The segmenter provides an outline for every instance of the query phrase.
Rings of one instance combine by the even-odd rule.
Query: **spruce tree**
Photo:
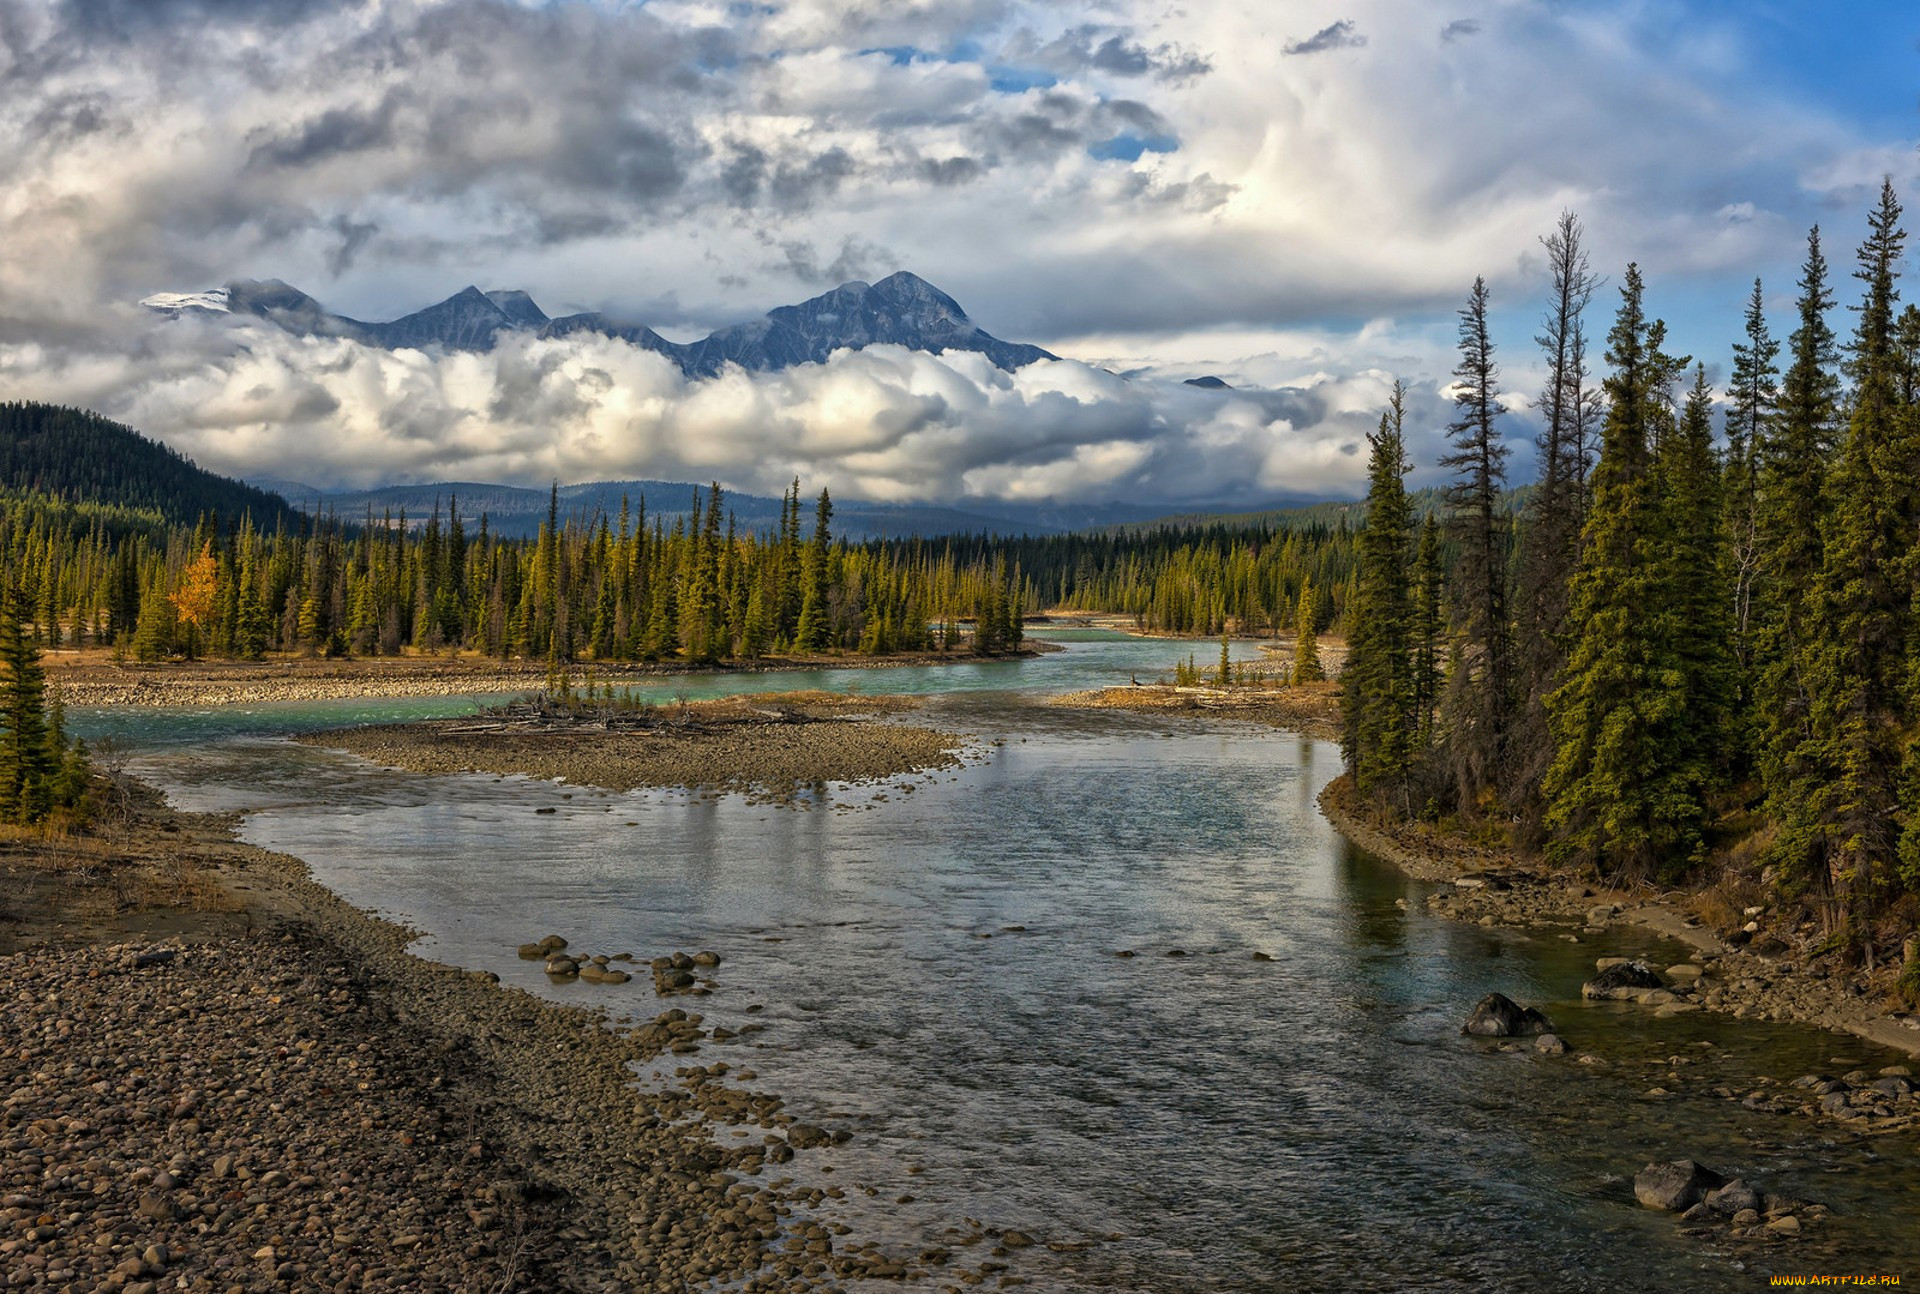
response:
[[[1915,599],[1909,579],[1917,520],[1913,411],[1900,405],[1896,343],[1897,276],[1905,235],[1900,225],[1901,208],[1889,181],[1870,220],[1856,275],[1867,286],[1849,359],[1855,388],[1846,439],[1832,482],[1832,526],[1813,603],[1812,648],[1806,669],[1810,705],[1809,732],[1795,761],[1810,771],[1796,822],[1813,833],[1811,846],[1827,863],[1825,883],[1835,902],[1831,919],[1872,956],[1870,914],[1894,889],[1901,814],[1901,788]]]
[[[1323,681],[1326,676],[1318,654],[1315,624],[1315,607],[1313,586],[1310,579],[1303,583],[1295,618],[1296,642],[1293,681],[1297,683],[1313,683]]]
[[[1687,724],[1686,676],[1674,654],[1676,609],[1668,605],[1667,516],[1652,468],[1651,445],[1672,435],[1671,384],[1685,363],[1663,353],[1664,325],[1645,316],[1643,282],[1636,264],[1628,266],[1617,320],[1608,336],[1608,409],[1580,562],[1572,587],[1569,622],[1577,628],[1563,682],[1545,701],[1557,752],[1543,782],[1550,857],[1592,862],[1616,880],[1674,875],[1699,856],[1705,812],[1697,767],[1675,743]]]
[[[1435,731],[1435,712],[1438,702],[1442,677],[1440,654],[1446,631],[1446,600],[1440,527],[1434,513],[1429,511],[1423,522],[1413,570],[1411,594],[1413,613],[1411,692],[1417,752],[1426,752],[1433,746]]]
[[[0,594],[0,820],[21,823],[37,821],[51,809],[61,768],[60,752],[47,722],[45,681],[39,652],[25,632],[21,610],[23,599],[18,589],[9,588]]]
[[[1777,828],[1769,860],[1781,869],[1787,891],[1826,887],[1825,840],[1813,808],[1827,773],[1809,758],[1815,743],[1809,670],[1814,649],[1815,581],[1824,567],[1830,469],[1839,396],[1836,342],[1825,315],[1834,305],[1817,225],[1808,234],[1808,251],[1798,286],[1797,327],[1788,339],[1790,362],[1781,382],[1774,416],[1761,424],[1755,503],[1756,569],[1750,638],[1753,738],[1769,816]]]
[[[1759,574],[1760,548],[1759,505],[1760,460],[1769,424],[1777,405],[1779,343],[1771,337],[1765,315],[1762,282],[1756,277],[1745,317],[1744,342],[1733,344],[1734,357],[1725,426],[1727,445],[1725,472],[1724,515],[1733,584],[1732,619],[1733,646],[1740,677],[1742,709],[1750,694],[1749,677],[1753,661],[1754,586]]]
[[[1514,707],[1510,625],[1508,621],[1508,525],[1501,503],[1508,451],[1494,424],[1505,410],[1498,397],[1498,374],[1487,316],[1489,298],[1484,278],[1476,278],[1466,306],[1459,313],[1460,360],[1454,371],[1457,418],[1448,429],[1454,447],[1440,462],[1456,474],[1444,493],[1459,550],[1453,584],[1465,668],[1449,679],[1448,747],[1461,800],[1470,807],[1500,782],[1506,756],[1505,738]]]
[[[820,651],[829,644],[831,634],[829,596],[830,527],[832,506],[828,491],[823,488],[817,504],[815,532],[804,554],[804,591],[795,638],[795,646],[802,651]]]
[[[1549,305],[1535,340],[1548,369],[1538,408],[1544,424],[1537,438],[1538,480],[1522,516],[1515,608],[1516,711],[1509,740],[1511,777],[1526,842],[1537,843],[1541,834],[1539,784],[1554,755],[1543,699],[1559,684],[1568,651],[1567,601],[1586,513],[1592,430],[1597,416],[1597,393],[1589,384],[1583,314],[1599,284],[1583,246],[1584,229],[1571,211],[1563,211],[1553,232],[1542,238],[1551,277]]]
[[[1655,464],[1665,515],[1660,526],[1667,539],[1657,556],[1664,566],[1661,602],[1672,638],[1662,651],[1680,672],[1686,703],[1675,732],[1671,759],[1682,780],[1705,807],[1725,785],[1734,765],[1734,721],[1738,690],[1738,667],[1734,652],[1732,580],[1723,525],[1723,470],[1713,446],[1713,392],[1700,365],[1678,426],[1660,447]]]
[[[1413,544],[1412,514],[1403,482],[1409,467],[1404,446],[1404,387],[1396,382],[1388,409],[1370,443],[1366,525],[1360,536],[1359,583],[1348,621],[1348,652],[1341,676],[1345,761],[1361,795],[1397,797],[1402,814],[1412,815],[1406,794],[1417,729],[1412,640],[1416,629],[1410,567]]]

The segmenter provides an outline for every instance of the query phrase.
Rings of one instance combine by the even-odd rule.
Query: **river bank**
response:
[[[840,1187],[800,1189],[777,1165],[830,1155],[836,1133],[791,1120],[778,1097],[751,1088],[752,1072],[690,1058],[726,1041],[688,1010],[670,1009],[631,1029],[612,1028],[603,1009],[560,1006],[405,951],[412,933],[352,908],[313,880],[301,861],[235,842],[232,819],[173,812],[143,787],[123,783],[94,835],[51,838],[16,833],[0,841],[0,1000],[10,1016],[0,1055],[0,1288],[213,1289],[678,1290],[717,1280],[748,1290],[840,1289],[847,1280],[937,1271],[956,1287],[1008,1269],[982,1253],[969,1269],[967,1244],[1004,1254],[1024,1238],[955,1226],[950,1248],[895,1258],[851,1238],[833,1213]],[[611,1009],[652,1013],[647,982],[597,988]],[[636,1083],[635,1066],[653,1062],[660,1079]]]
[[[334,730],[296,738],[306,744],[343,750],[385,766],[432,774],[479,772],[559,780],[621,791],[643,788],[702,787],[785,801],[818,782],[866,783],[959,766],[969,739],[961,735],[910,724],[877,721],[916,708],[918,698],[854,696],[808,691],[681,703],[640,714],[596,719],[591,712],[558,720],[510,710],[482,716]]]
[[[46,652],[42,661],[64,704],[74,707],[162,707],[244,705],[303,701],[509,694],[541,691],[553,676],[543,661],[507,661],[470,655],[423,655],[337,659],[280,656],[265,661],[115,662],[105,650]],[[1019,652],[985,658],[957,652],[908,653],[880,658],[836,654],[768,656],[751,663],[700,668],[677,662],[597,662],[574,665],[569,672],[573,684],[596,686],[655,683],[666,677],[723,673],[756,674],[782,671],[895,668],[1035,657],[1058,648],[1035,642]]]
[[[1226,688],[1151,683],[1065,693],[1047,699],[1048,705],[1077,709],[1116,709],[1147,713],[1167,712],[1249,720],[1335,742],[1341,737],[1338,683],[1328,681],[1320,683],[1269,687],[1259,686]]]
[[[1799,931],[1769,929],[1768,912],[1756,906],[1726,915],[1717,896],[1669,892],[1607,890],[1509,850],[1473,844],[1421,823],[1381,824],[1360,805],[1345,775],[1329,784],[1318,799],[1322,812],[1352,843],[1435,887],[1426,902],[1439,915],[1487,927],[1524,929],[1578,943],[1620,925],[1638,928],[1648,935],[1645,959],[1663,983],[1638,997],[1633,1008],[1668,1017],[1701,1011],[1743,1020],[1808,1024],[1920,1058],[1920,1015],[1889,1005],[1887,972],[1874,979],[1809,951]],[[1908,1066],[1851,1067],[1845,1074],[1809,1074],[1722,1094],[1756,1109],[1805,1114],[1867,1134],[1920,1128],[1920,1108]],[[1669,967],[1655,951],[1654,936],[1686,944],[1692,952]]]

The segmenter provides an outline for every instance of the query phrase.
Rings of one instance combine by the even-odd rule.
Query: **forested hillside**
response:
[[[1488,296],[1478,283],[1461,317],[1447,515],[1454,557],[1445,574],[1446,632],[1420,615],[1432,536],[1417,525],[1401,480],[1409,469],[1397,399],[1372,439],[1369,500],[1351,615],[1345,694],[1346,756],[1358,790],[1384,815],[1452,819],[1618,882],[1702,880],[1800,909],[1814,931],[1867,966],[1900,955],[1920,908],[1920,308],[1898,306],[1902,208],[1887,184],[1856,256],[1852,338],[1842,345],[1829,319],[1836,302],[1818,228],[1811,232],[1786,348],[1775,340],[1757,280],[1732,352],[1729,388],[1716,391],[1698,360],[1672,353],[1637,265],[1624,270],[1598,385],[1589,373],[1583,312],[1598,287],[1570,214],[1545,241],[1557,291],[1540,333],[1546,368],[1538,484],[1515,522],[1493,503],[1504,485],[1499,374],[1487,336]],[[1906,991],[1920,999],[1920,959],[1907,944]],[[1443,686],[1432,686],[1435,647],[1450,661]]]
[[[101,519],[116,525],[149,525],[155,520],[190,525],[207,513],[235,520],[245,513],[260,527],[298,523],[298,516],[281,497],[203,470],[177,452],[126,427],[86,411],[32,402],[0,402],[0,491],[16,500],[35,499],[61,506],[76,515]]]

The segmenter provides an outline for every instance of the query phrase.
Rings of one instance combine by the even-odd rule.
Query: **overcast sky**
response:
[[[0,396],[87,404],[171,442],[218,471],[316,481],[689,477],[774,493],[791,476],[872,498],[1021,497],[1216,501],[1359,492],[1368,430],[1395,376],[1413,385],[1416,455],[1430,463],[1443,425],[1456,310],[1477,273],[1490,281],[1515,438],[1524,438],[1542,290],[1537,240],[1564,207],[1584,220],[1595,266],[1614,285],[1636,259],[1677,344],[1722,373],[1752,278],[1763,275],[1781,336],[1808,225],[1821,223],[1842,290],[1880,177],[1915,190],[1920,21],[1907,5],[1713,0],[1305,1],[1271,5],[976,0],[564,3],[271,0],[0,0]],[[164,326],[134,303],[150,293],[277,276],[358,318],[391,318],[475,285],[526,288],[550,314],[604,308],[686,339],[851,280],[906,268],[950,292],[987,331],[1071,357],[1008,377],[972,360],[878,350],[784,373],[688,382],[657,358],[607,340],[516,341],[487,356],[388,354],[258,330]],[[1219,374],[1245,393],[1206,395],[1179,380]],[[1603,337],[1616,300],[1609,285],[1589,326]]]

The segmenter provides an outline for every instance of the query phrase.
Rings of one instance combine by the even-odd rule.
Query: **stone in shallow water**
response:
[[[1684,1211],[1702,1199],[1706,1193],[1727,1184],[1723,1176],[1689,1158],[1661,1163],[1649,1164],[1636,1175],[1633,1184],[1636,1198],[1643,1206],[1670,1211]]]
[[[1664,983],[1659,974],[1643,961],[1626,961],[1602,970],[1582,986],[1582,997],[1589,999],[1613,999],[1642,1000],[1642,995],[1652,990],[1664,990]]]
[[[1478,1002],[1468,1020],[1462,1027],[1462,1032],[1473,1036],[1494,1037],[1534,1036],[1551,1032],[1552,1026],[1546,1016],[1532,1008],[1524,1008],[1501,993],[1489,993]]]

